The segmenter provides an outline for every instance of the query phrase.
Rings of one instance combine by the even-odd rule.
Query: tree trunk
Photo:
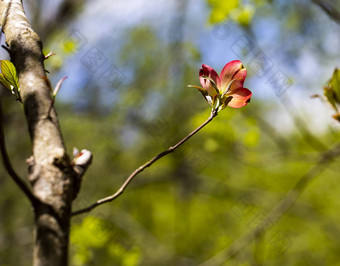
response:
[[[0,5],[1,26],[5,35],[12,61],[16,68],[18,74],[22,100],[24,107],[32,143],[33,155],[28,161],[29,167],[29,180],[32,185],[32,191],[36,200],[34,201],[35,225],[34,265],[38,266],[47,265],[68,265],[68,253],[69,231],[71,212],[71,204],[74,197],[76,175],[71,166],[70,160],[66,152],[63,142],[56,113],[53,107],[49,115],[48,113],[51,105],[51,92],[46,80],[44,65],[44,56],[42,52],[42,45],[38,35],[32,29],[26,17],[21,0],[1,0]]]

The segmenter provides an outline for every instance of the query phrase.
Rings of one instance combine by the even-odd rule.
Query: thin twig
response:
[[[166,155],[171,153],[173,152],[188,140],[200,130],[210,122],[212,121],[215,116],[217,116],[217,110],[213,110],[211,113],[210,117],[202,124],[183,139],[180,141],[175,145],[160,153],[144,164],[138,168],[129,176],[118,190],[113,194],[107,197],[101,199],[97,201],[91,205],[83,209],[81,209],[72,213],[72,216],[78,215],[83,213],[88,212],[102,204],[112,201],[118,197],[122,194],[133,179],[146,168],[151,166],[154,163]]]
[[[208,260],[199,265],[202,266],[206,266],[221,265],[238,254],[245,248],[254,240],[258,237],[262,235],[278,221],[298,199],[312,180],[324,171],[327,167],[334,159],[340,155],[340,144],[338,144],[328,151],[324,153],[320,158],[318,163],[309,169],[298,181],[294,186],[278,204],[264,217],[259,225],[254,229],[249,231],[240,237],[231,244],[228,248],[223,250]]]
[[[0,148],[3,161],[3,164],[6,170],[11,177],[17,185],[23,192],[27,197],[33,205],[37,202],[37,200],[35,196],[34,196],[32,192],[26,184],[18,175],[13,168],[9,158],[5,144],[5,138],[3,124],[3,116],[1,102],[0,100]]]

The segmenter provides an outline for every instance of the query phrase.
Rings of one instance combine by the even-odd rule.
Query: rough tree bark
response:
[[[39,37],[31,27],[26,17],[21,0],[0,0],[1,28],[5,35],[11,59],[16,68],[18,74],[22,100],[32,143],[33,155],[28,161],[28,179],[32,185],[33,203],[35,218],[35,230],[34,265],[68,265],[68,246],[72,199],[76,197],[79,175],[73,169],[65,148],[62,137],[57,116],[54,108],[48,113],[51,103],[51,93],[46,81],[46,76],[44,66],[44,56],[42,52],[42,44]]]

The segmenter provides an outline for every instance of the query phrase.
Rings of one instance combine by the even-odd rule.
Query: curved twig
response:
[[[211,114],[207,120],[202,124],[183,139],[180,141],[175,145],[160,153],[144,164],[138,168],[129,176],[118,190],[113,194],[107,197],[101,199],[97,201],[91,205],[83,209],[81,209],[72,213],[72,217],[73,216],[88,212],[102,204],[113,201],[115,199],[121,195],[134,178],[146,168],[151,166],[154,163],[166,155],[171,153],[173,152],[184,143],[210,122],[212,121],[215,116],[217,116],[217,110],[212,110]]]
[[[17,185],[23,192],[34,206],[37,200],[27,185],[18,175],[13,168],[8,155],[5,143],[5,138],[3,124],[3,117],[1,101],[0,99],[0,149],[2,157],[3,164],[6,170],[13,180]]]

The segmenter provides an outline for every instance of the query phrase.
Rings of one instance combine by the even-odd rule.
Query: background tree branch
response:
[[[17,185],[20,188],[30,201],[32,205],[36,205],[36,199],[33,194],[31,190],[23,180],[18,175],[14,169],[10,161],[10,159],[8,155],[5,142],[4,127],[3,116],[1,99],[0,102],[0,148],[3,161],[3,164],[6,170],[13,180]]]
[[[234,257],[238,254],[253,241],[262,236],[268,230],[279,221],[279,220],[292,206],[299,198],[311,182],[328,167],[330,163],[340,155],[340,144],[338,144],[321,155],[318,163],[309,169],[298,181],[294,186],[278,204],[276,204],[270,212],[262,219],[261,223],[252,230],[249,231],[234,241],[227,249],[223,250],[208,260],[199,265],[201,266],[220,265]]]
[[[317,5],[323,10],[327,13],[328,16],[337,23],[340,24],[340,13],[332,3],[327,0],[312,0],[312,2],[313,2]]]

